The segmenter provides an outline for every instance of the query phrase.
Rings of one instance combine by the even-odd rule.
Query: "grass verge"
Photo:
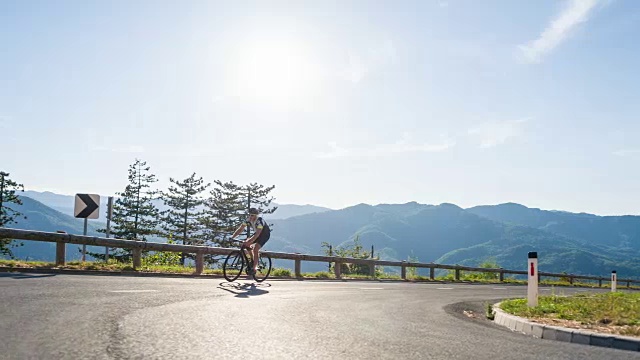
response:
[[[135,271],[131,263],[122,263],[111,260],[107,263],[90,261],[85,262],[75,261],[68,262],[63,266],[56,266],[55,263],[39,261],[7,260],[0,259],[0,268],[18,268],[51,269],[86,270],[119,272],[124,271],[133,271],[149,273],[190,274],[195,273],[195,268],[191,266],[145,264],[143,258],[143,266]],[[599,288],[598,283],[589,283],[575,282],[571,284],[567,281],[557,281],[543,280],[540,285],[550,285],[562,287],[588,287]],[[335,279],[334,272],[323,271],[314,273],[302,273],[303,278],[320,279]],[[437,281],[456,282],[452,278],[445,276],[432,279],[428,276],[414,275],[406,279],[413,281]],[[291,269],[283,268],[272,268],[271,276],[275,277],[293,278],[296,276]],[[486,283],[494,284],[501,283],[496,279],[487,279],[462,277],[460,282],[469,283]],[[376,280],[401,280],[399,274],[385,273],[377,273]],[[349,274],[343,274],[342,279],[371,279],[369,275]],[[503,284],[526,284],[526,281],[505,277]],[[213,275],[222,275],[222,269],[205,268],[204,274]],[[603,288],[609,288],[609,283],[603,283]],[[631,289],[640,289],[638,286],[631,286]]]
[[[615,334],[627,335],[640,337],[640,293],[634,292],[630,293],[616,292],[615,293],[581,294],[570,296],[540,296],[538,307],[528,308],[526,299],[513,299],[502,302],[500,306],[505,312],[530,319],[542,323]]]

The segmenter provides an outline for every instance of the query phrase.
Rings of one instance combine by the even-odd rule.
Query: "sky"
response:
[[[508,0],[332,1],[31,1],[7,0],[0,2],[0,168],[30,190],[111,195],[125,189],[128,166],[137,158],[147,161],[165,189],[171,178],[184,179],[194,172],[209,182],[216,180],[273,185],[277,203],[312,204],[340,208],[360,203],[453,203],[463,207],[516,201],[531,207],[601,214],[640,214],[640,46],[640,2],[629,0],[512,1]]]

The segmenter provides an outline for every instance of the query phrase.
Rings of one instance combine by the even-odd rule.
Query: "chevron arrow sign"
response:
[[[99,214],[100,196],[96,194],[76,194],[75,198],[75,202],[74,215],[76,218],[95,219],[99,219]]]

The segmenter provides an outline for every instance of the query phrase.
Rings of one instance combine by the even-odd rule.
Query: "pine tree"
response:
[[[171,237],[184,245],[199,245],[203,244],[203,240],[196,237],[202,231],[202,218],[204,214],[203,208],[204,200],[201,194],[210,187],[210,183],[205,184],[202,177],[196,179],[196,174],[194,173],[189,177],[181,182],[170,177],[170,182],[175,184],[169,187],[168,192],[163,193],[162,198],[168,209],[162,212],[162,235],[167,238]],[[181,259],[181,264],[185,265],[186,254],[182,252]]]
[[[211,191],[209,198],[205,200],[205,206],[204,215],[202,218],[202,237],[206,245],[210,246],[227,247],[232,247],[234,244],[229,241],[230,237],[237,228],[244,220],[246,212],[245,205],[242,195],[241,187],[232,182],[223,182],[216,179],[215,186]],[[220,260],[219,256],[212,255],[207,257],[206,260],[209,264],[213,264]]]
[[[21,199],[16,195],[16,191],[24,191],[24,186],[14,181],[9,178],[10,174],[2,171],[0,171],[0,227],[4,227],[13,223],[17,223],[16,219],[22,217],[26,219],[23,214],[16,210],[13,206],[18,205],[18,206],[22,205]],[[18,245],[11,245],[12,239],[0,239],[0,255],[14,257],[10,247],[20,246]]]
[[[128,173],[128,179],[129,183],[125,188],[124,192],[118,194],[113,206],[113,210],[111,234],[116,238],[140,241],[147,241],[149,237],[158,233],[159,217],[159,211],[153,202],[158,192],[151,187],[157,180],[154,174],[151,174],[150,169],[146,162],[136,159],[134,163],[129,166]],[[133,250],[112,248],[109,256],[120,261],[130,261]],[[90,253],[90,255],[97,258],[104,259],[106,255]],[[107,229],[100,229],[99,232],[105,233]]]

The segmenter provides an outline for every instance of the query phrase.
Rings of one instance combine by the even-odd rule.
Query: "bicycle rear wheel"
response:
[[[264,254],[260,254],[258,268],[257,272],[253,274],[254,279],[258,282],[262,282],[267,279],[270,273],[272,266],[272,262],[269,256]]]
[[[232,282],[236,280],[240,275],[244,266],[244,259],[240,251],[235,251],[228,255],[223,265],[223,275],[227,281]]]

